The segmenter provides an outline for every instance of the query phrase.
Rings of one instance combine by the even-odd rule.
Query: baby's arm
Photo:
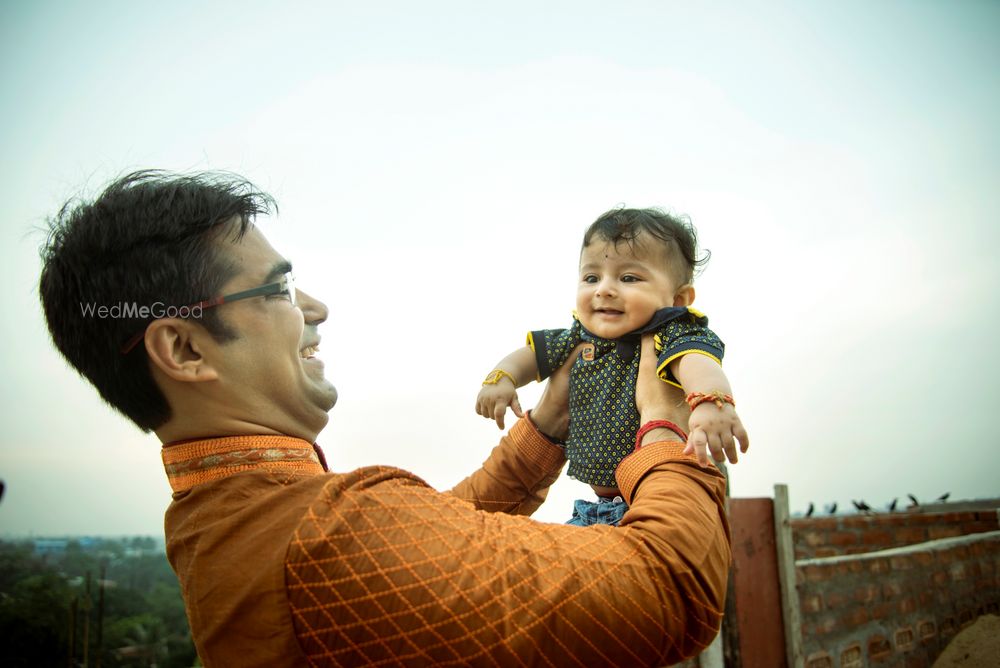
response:
[[[477,397],[476,412],[484,417],[495,420],[500,429],[504,429],[504,417],[508,405],[517,417],[522,417],[523,413],[517,397],[516,388],[521,387],[536,379],[538,370],[535,354],[530,346],[525,346],[516,350],[501,360],[487,377]]]
[[[692,410],[689,422],[689,438],[685,454],[695,453],[702,466],[708,463],[707,448],[716,461],[722,461],[727,455],[730,462],[736,463],[738,458],[734,439],[739,441],[741,452],[746,452],[749,446],[748,436],[732,404],[721,400],[721,409],[715,401],[708,400],[701,403]],[[732,396],[730,384],[720,365],[713,359],[702,354],[690,353],[682,356],[670,363],[670,370],[688,394],[697,393],[708,395],[716,394]]]

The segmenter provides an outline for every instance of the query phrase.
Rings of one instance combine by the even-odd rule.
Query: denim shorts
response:
[[[590,501],[579,499],[574,502],[573,516],[566,524],[578,526],[605,525],[618,526],[628,508],[628,506],[620,495],[612,498],[599,496],[597,501]]]

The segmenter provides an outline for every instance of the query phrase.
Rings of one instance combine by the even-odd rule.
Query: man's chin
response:
[[[338,393],[335,387],[329,381],[325,381],[318,389],[317,405],[321,407],[324,411],[329,412],[336,404],[338,397]]]
[[[311,397],[314,404],[326,411],[331,410],[336,403],[338,396],[337,390],[330,380],[325,377],[324,370],[322,363],[317,360],[318,363],[307,369],[304,380],[307,386],[307,393]]]
[[[310,399],[310,404],[317,410],[310,410],[307,416],[301,416],[303,425],[308,424],[308,429],[313,433],[312,440],[314,440],[327,425],[330,419],[329,413],[336,403],[338,396],[336,389],[329,383],[325,388],[316,388]]]

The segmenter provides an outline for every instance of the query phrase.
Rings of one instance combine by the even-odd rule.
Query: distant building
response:
[[[52,555],[61,556],[65,554],[70,545],[74,544],[84,551],[89,551],[99,547],[102,543],[102,539],[94,537],[80,537],[78,538],[60,538],[38,539],[33,539],[34,550],[34,554],[38,556],[43,556]]]
[[[39,556],[54,555],[63,555],[69,542],[67,539],[36,539],[34,542],[34,554]]]

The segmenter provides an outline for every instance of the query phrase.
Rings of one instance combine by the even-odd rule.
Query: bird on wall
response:
[[[831,515],[835,514],[837,509],[837,502],[833,502],[833,503],[827,506],[826,509],[827,513]]]
[[[898,497],[892,500],[890,504],[888,504],[888,511],[891,513],[895,511],[897,506],[898,498]]]
[[[947,492],[942,495],[936,499],[937,502],[942,503],[946,502],[950,496],[950,492]]]
[[[856,509],[860,512],[865,513],[871,513],[871,508],[864,500],[858,501],[852,500],[852,503]]]
[[[910,506],[907,507],[911,508],[917,507],[920,505],[916,497],[912,494],[907,493],[907,495],[911,502]]]
[[[810,502],[807,509],[806,514],[805,512],[805,517],[811,517],[815,509],[814,503]]]

